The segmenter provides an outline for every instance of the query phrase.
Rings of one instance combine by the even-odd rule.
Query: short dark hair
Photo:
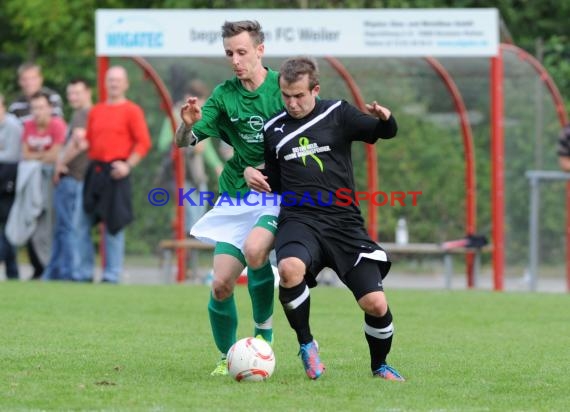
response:
[[[54,106],[53,105],[50,99],[50,95],[44,91],[41,90],[35,93],[30,97],[30,101],[42,98],[45,98],[49,105],[52,106]]]
[[[288,58],[281,65],[279,73],[279,77],[288,83],[293,83],[299,80],[300,77],[306,74],[309,78],[309,89],[312,90],[315,86],[319,84],[319,72],[317,62],[313,58],[306,56],[298,56],[296,57]]]
[[[68,83],[68,85],[82,84],[84,85],[86,89],[91,89],[91,85],[90,84],[85,78],[81,77],[73,77]]]
[[[259,45],[264,43],[265,36],[260,24],[255,20],[246,20],[242,21],[230,22],[226,21],[222,26],[222,39],[233,37],[243,32],[248,32],[253,41],[255,45]]]

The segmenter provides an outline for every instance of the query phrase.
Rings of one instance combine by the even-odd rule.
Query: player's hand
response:
[[[267,181],[267,176],[263,175],[263,173],[259,170],[250,166],[244,170],[244,178],[248,187],[259,192],[271,192],[271,188]]]
[[[391,111],[385,107],[382,106],[377,103],[377,101],[374,101],[370,104],[366,104],[366,107],[370,113],[372,115],[382,120],[388,120],[391,115]]]
[[[198,97],[189,97],[186,101],[186,103],[181,107],[180,112],[180,117],[187,127],[190,127],[202,118],[202,113],[200,105],[198,103]]]

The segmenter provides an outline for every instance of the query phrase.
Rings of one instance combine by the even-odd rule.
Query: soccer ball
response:
[[[227,355],[228,371],[233,378],[238,381],[262,381],[268,379],[273,373],[275,366],[275,357],[271,346],[263,340],[251,337],[247,337],[237,341],[229,350]]]

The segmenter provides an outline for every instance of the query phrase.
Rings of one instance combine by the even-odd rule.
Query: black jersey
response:
[[[316,105],[312,112],[302,119],[295,119],[283,111],[271,118],[264,127],[265,145],[265,172],[273,191],[282,194],[280,221],[291,215],[312,217],[316,219],[334,219],[337,224],[364,224],[359,208],[355,200],[355,186],[351,153],[351,145],[353,141],[362,141],[373,144],[380,138],[393,138],[397,133],[397,124],[392,115],[386,122],[364,113],[344,100],[317,100]]]

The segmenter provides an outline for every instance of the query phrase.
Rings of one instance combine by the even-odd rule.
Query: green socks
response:
[[[251,298],[255,325],[254,336],[261,335],[267,342],[272,343],[273,339],[272,320],[274,301],[274,276],[272,268],[268,261],[265,265],[258,269],[254,269],[248,268],[248,288]],[[215,300],[210,292],[210,298],[208,306],[208,310],[210,322],[215,343],[218,349],[222,354],[226,354],[231,346],[237,339],[237,332],[238,320],[236,303],[233,295],[222,301]]]
[[[222,354],[227,354],[228,350],[237,339],[237,329],[238,321],[236,304],[233,293],[230,297],[223,301],[215,301],[210,292],[210,298],[208,306],[209,317],[213,335],[217,347]]]
[[[248,268],[248,288],[252,303],[253,315],[255,325],[254,336],[261,335],[267,342],[272,343],[273,339],[272,323],[272,319],[274,303],[274,276],[271,264],[268,261],[265,265],[257,269]]]

